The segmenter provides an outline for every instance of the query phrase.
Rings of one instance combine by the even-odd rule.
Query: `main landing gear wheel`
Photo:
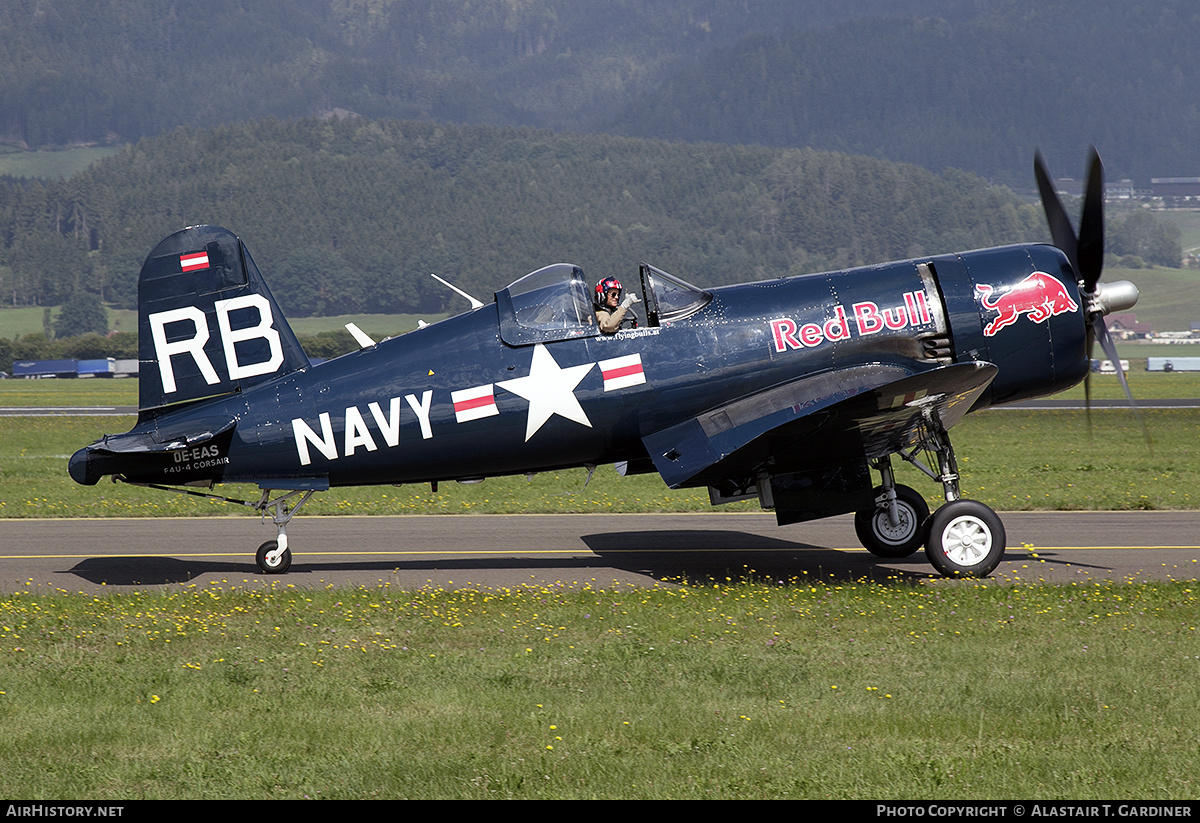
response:
[[[928,559],[939,573],[947,577],[985,577],[997,567],[1005,551],[1006,536],[1002,522],[996,513],[985,505],[976,501],[960,499],[946,503],[934,513],[929,522],[926,550]]]
[[[887,503],[879,504],[874,508],[857,512],[855,516],[855,530],[862,545],[875,556],[883,558],[901,558],[909,556],[918,550],[925,541],[925,531],[923,527],[929,515],[929,508],[923,497],[916,490],[904,485],[896,485],[894,489],[896,497],[896,522],[893,524]],[[884,493],[883,487],[875,488],[876,499],[880,499]]]
[[[282,574],[288,571],[292,561],[290,549],[285,548],[282,552],[278,552],[278,541],[272,540],[263,543],[256,552],[256,563],[259,570],[265,574]]]

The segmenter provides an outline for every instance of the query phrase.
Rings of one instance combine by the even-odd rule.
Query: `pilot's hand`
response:
[[[620,308],[627,309],[634,303],[641,302],[637,295],[629,291],[623,299],[620,305]]]

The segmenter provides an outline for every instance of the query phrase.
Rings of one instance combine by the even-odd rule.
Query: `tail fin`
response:
[[[201,226],[180,230],[160,242],[147,257],[139,276],[139,312],[140,408],[144,411],[238,391],[309,366],[309,361],[271,295],[242,241],[223,227]]]

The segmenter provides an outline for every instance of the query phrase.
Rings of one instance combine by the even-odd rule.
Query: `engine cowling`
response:
[[[995,364],[999,369],[996,379],[975,405],[979,408],[1057,393],[1080,383],[1089,371],[1088,339],[1089,305],[1064,252],[1051,245],[1026,245],[983,250],[935,258],[930,264],[936,273],[946,306],[956,361],[983,361]]]

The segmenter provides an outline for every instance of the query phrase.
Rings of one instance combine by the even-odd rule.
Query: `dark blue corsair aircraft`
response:
[[[71,457],[69,473],[80,484],[96,484],[101,477],[240,503],[273,517],[279,536],[258,548],[256,563],[263,573],[283,573],[292,563],[285,526],[313,493],[338,486],[467,480],[612,463],[624,473],[658,472],[670,488],[708,487],[713,504],[755,497],[785,525],[854,511],[860,542],[879,557],[905,557],[925,544],[929,560],[943,576],[986,576],[998,565],[1005,549],[1004,525],[985,504],[960,498],[956,460],[947,432],[968,411],[1060,391],[1086,379],[1094,338],[1117,360],[1102,317],[1137,301],[1132,283],[1099,285],[1103,254],[1102,168],[1094,150],[1078,237],[1038,156],[1035,170],[1055,244],[1005,247],[703,290],[643,263],[634,287],[644,305],[645,325],[607,335],[599,330],[584,272],[567,263],[528,274],[496,294],[493,302],[448,319],[315,366],[306,357],[241,241],[225,229],[205,226],[184,229],[159,242],[145,261],[139,279],[140,412],[132,431],[104,437]],[[893,481],[892,455],[911,462],[943,487],[946,502],[931,515],[920,493]],[[262,490],[256,503],[190,491],[220,483],[254,483]]]

